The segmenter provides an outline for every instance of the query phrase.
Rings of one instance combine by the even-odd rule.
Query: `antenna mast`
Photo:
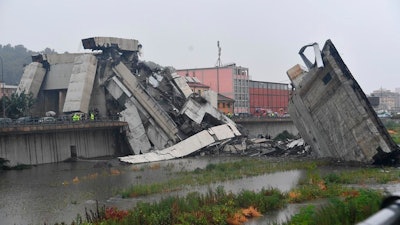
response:
[[[216,64],[217,67],[221,67],[222,63],[221,62],[220,55],[221,57],[221,50],[220,43],[221,42],[217,41],[218,53],[218,58]]]
[[[221,53],[221,49],[219,41],[217,41],[218,53],[218,57],[216,65],[217,69],[217,94],[219,94],[219,68],[221,65],[221,58],[220,60]]]

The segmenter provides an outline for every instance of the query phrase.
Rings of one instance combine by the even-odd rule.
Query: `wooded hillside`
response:
[[[0,45],[0,56],[3,61],[4,65],[0,65],[0,80],[2,80],[2,75],[4,76],[4,80],[7,85],[18,85],[23,74],[25,65],[32,63],[31,56],[37,54],[40,52],[36,52],[26,49],[23,45],[12,46],[9,44],[7,45]],[[45,54],[56,53],[55,51],[49,48],[47,48],[39,53],[47,53]],[[3,74],[1,74],[1,66],[3,66]]]

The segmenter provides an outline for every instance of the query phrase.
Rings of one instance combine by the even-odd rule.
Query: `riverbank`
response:
[[[137,205],[143,203],[156,204],[164,199],[176,197],[183,198],[193,192],[204,195],[222,188],[229,196],[238,195],[243,191],[258,193],[264,190],[277,190],[284,197],[282,201],[288,206],[295,202],[302,202],[306,204],[311,199],[320,199],[332,192],[320,189],[322,180],[329,189],[335,185],[347,186],[353,182],[357,188],[377,188],[372,184],[378,184],[380,190],[389,185],[392,191],[400,190],[396,184],[399,175],[396,168],[378,168],[357,163],[343,163],[330,160],[317,160],[306,157],[299,158],[295,157],[283,158],[217,156],[200,156],[161,162],[135,165],[120,164],[117,159],[105,160],[90,160],[41,165],[23,171],[4,171],[0,173],[0,190],[4,195],[1,201],[0,216],[5,224],[54,224],[63,222],[69,224],[76,220],[79,213],[85,222],[85,210],[96,210],[96,202],[106,209],[113,208],[124,211],[133,211]],[[297,194],[291,195],[298,199],[289,201],[290,192],[297,193],[302,193],[301,197]],[[323,196],[316,198],[307,197],[306,190],[310,190],[310,196]],[[263,214],[265,219],[274,212]],[[310,188],[300,188],[306,183]]]
[[[141,184],[132,185],[130,188],[123,190],[121,196],[128,198],[135,198],[139,196],[149,196],[161,193],[180,192],[187,188],[191,188],[201,185],[223,182],[229,180],[241,180],[245,177],[258,176],[277,172],[299,170],[306,171],[306,175],[300,179],[296,186],[286,191],[262,188],[260,192],[244,189],[238,193],[226,192],[221,185],[213,189],[209,189],[207,193],[196,192],[196,200],[190,199],[191,192],[184,196],[180,195],[167,198],[169,203],[164,203],[165,199],[155,203],[141,204],[127,210],[123,211],[126,219],[130,225],[134,221],[141,221],[136,224],[150,224],[166,222],[166,224],[176,224],[179,217],[182,221],[178,224],[203,224],[198,221],[206,221],[206,224],[236,224],[238,220],[244,222],[236,214],[242,210],[253,207],[261,213],[267,213],[293,203],[301,203],[321,199],[340,198],[348,201],[359,198],[374,198],[377,204],[368,204],[372,207],[358,215],[356,219],[368,217],[379,208],[379,201],[383,196],[381,191],[369,190],[365,187],[360,189],[348,186],[348,184],[359,184],[370,185],[378,183],[383,184],[397,181],[400,173],[394,168],[389,168],[385,170],[368,165],[357,163],[342,163],[330,160],[315,160],[294,158],[282,160],[278,159],[243,158],[232,161],[208,164],[204,169],[197,168],[191,171],[183,171],[174,173],[174,178],[163,182],[157,182],[145,185]],[[228,195],[233,202],[244,197],[246,204],[234,204],[227,208],[227,203],[222,200],[215,200],[213,205],[208,204],[206,208],[188,211],[180,210],[184,214],[179,214],[170,219],[172,204],[175,202],[188,201],[200,206],[202,201],[211,197],[209,196],[222,195],[222,199],[226,199]],[[144,211],[139,207],[146,207],[146,211],[162,215],[166,214],[168,218],[161,218],[147,221],[142,218],[151,218],[151,215],[141,215],[138,219],[136,211]],[[274,205],[266,199],[260,201],[265,194],[276,191],[278,197],[274,196],[274,203],[280,207],[264,207]],[[95,218],[106,224],[113,224],[114,220],[104,214]],[[205,212],[212,212],[217,214],[208,219],[204,218]],[[189,221],[182,220],[181,215],[191,216]],[[224,211],[213,209],[211,207],[220,207],[221,205],[225,207]],[[148,166],[153,169],[164,169],[154,164]],[[221,223],[215,223],[214,217],[223,218]],[[306,213],[310,215],[309,208],[307,212],[301,211],[299,215]],[[120,217],[118,224],[125,224]],[[169,212],[158,212],[161,208]],[[94,219],[87,218],[88,224]],[[355,218],[349,218],[353,223]],[[165,204],[169,206],[160,207]],[[204,212],[198,214],[199,210]],[[135,219],[131,215],[136,215]],[[339,218],[344,215],[338,215]],[[114,211],[119,209],[113,208]]]

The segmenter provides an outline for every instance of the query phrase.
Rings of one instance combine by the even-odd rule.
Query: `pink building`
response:
[[[225,66],[217,67],[203,68],[187,69],[183,69],[177,70],[177,73],[182,76],[186,76],[195,77],[202,83],[210,87],[210,89],[218,93],[234,100],[234,113],[250,113],[249,92],[249,69],[240,66],[236,66],[236,64],[231,64]]]
[[[289,85],[284,83],[276,83],[260,81],[254,81],[250,80],[249,72],[248,68],[240,67],[233,64],[227,66],[206,68],[184,69],[177,70],[177,73],[182,76],[194,77],[202,83],[210,87],[210,89],[233,100],[234,101],[233,110],[234,114],[247,113],[257,116],[272,114],[282,115],[286,113],[288,105],[290,92]]]

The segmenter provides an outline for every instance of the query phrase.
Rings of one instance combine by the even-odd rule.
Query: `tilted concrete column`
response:
[[[97,60],[95,56],[90,54],[84,54],[76,57],[74,63],[66,97],[63,109],[63,112],[75,112],[79,111],[81,112],[88,113],[89,109],[90,98],[93,87],[94,79],[96,74],[97,64]]]
[[[131,147],[135,154],[138,154],[147,152],[151,149],[151,145],[146,135],[146,132],[137,109],[137,108],[132,101],[130,101],[131,94],[117,78],[113,77],[107,84],[106,87],[109,92],[113,97],[115,99],[125,106],[125,110],[121,112],[122,120],[127,122],[129,126],[129,130],[126,134],[129,143]]]
[[[33,94],[33,98],[36,98],[39,92],[44,78],[46,73],[46,70],[41,63],[36,62],[32,62],[27,66],[25,68],[24,73],[22,77],[16,93],[18,94],[18,95],[22,93],[27,93],[25,94],[31,93]]]

